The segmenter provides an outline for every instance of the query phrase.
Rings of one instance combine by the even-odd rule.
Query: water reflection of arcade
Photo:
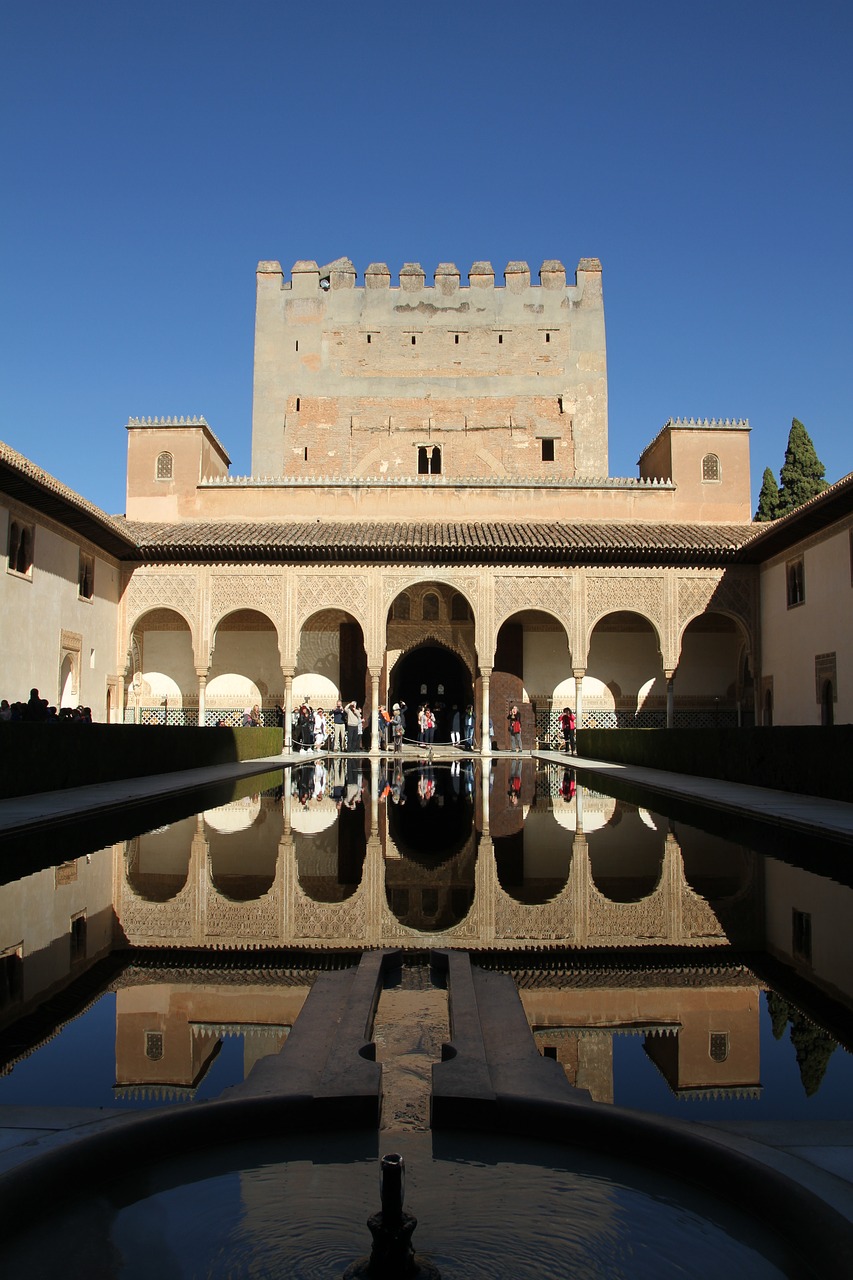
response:
[[[752,945],[762,930],[751,854],[690,828],[672,829],[666,820],[581,787],[569,770],[538,769],[532,761],[502,759],[486,769],[487,787],[478,787],[481,761],[462,758],[446,769],[424,760],[403,768],[362,761],[311,762],[295,772],[282,792],[244,798],[129,842],[115,906],[130,944],[213,946],[374,946],[450,944],[476,949],[555,943],[569,946]]]

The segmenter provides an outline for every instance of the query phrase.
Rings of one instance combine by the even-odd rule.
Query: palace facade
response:
[[[285,717],[301,700],[327,707],[339,696],[362,703],[374,744],[380,704],[429,702],[444,709],[445,736],[452,707],[475,706],[482,747],[507,746],[507,709],[519,702],[525,747],[551,740],[561,707],[573,705],[581,725],[711,725],[851,719],[849,602],[818,618],[820,652],[811,653],[807,593],[792,606],[788,599],[787,555],[814,561],[824,530],[846,553],[844,589],[850,591],[851,485],[845,480],[811,504],[807,536],[798,540],[798,513],[768,527],[751,524],[748,422],[670,419],[640,455],[636,478],[609,476],[606,344],[600,263],[582,258],[571,282],[560,262],[545,261],[534,284],[526,263],[512,262],[499,283],[489,263],[475,262],[464,286],[454,264],[440,264],[430,285],[418,264],[405,264],[394,284],[385,264],[370,264],[359,285],[353,264],[344,258],[323,267],[300,260],[286,277],[277,261],[258,265],[251,476],[232,477],[226,449],[203,418],[129,420],[126,512],[111,518],[7,447],[0,446],[0,498],[7,558],[2,612],[5,697],[25,699],[33,684],[56,705],[90,705],[96,719],[182,723],[238,722],[244,708],[259,703],[266,718]],[[792,608],[800,609],[795,672],[784,639]],[[773,583],[781,568],[785,604]]]

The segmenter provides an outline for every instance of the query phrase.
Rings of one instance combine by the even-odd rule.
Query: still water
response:
[[[365,760],[321,760],[148,810],[24,842],[5,842],[0,903],[0,1105],[41,1104],[133,1109],[210,1098],[243,1079],[258,1058],[281,1048],[319,970],[354,962],[364,946],[406,949],[400,997],[433,987],[426,955],[430,947],[463,947],[480,963],[514,975],[537,1044],[597,1101],[695,1120],[853,1119],[853,940],[849,926],[853,893],[842,855],[830,847],[681,806],[667,815],[660,802],[633,791],[610,796],[594,776],[529,759],[498,759],[483,775],[479,759],[408,761],[396,767]]]

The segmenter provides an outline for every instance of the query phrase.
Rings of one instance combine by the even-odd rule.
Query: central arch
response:
[[[415,736],[417,731],[417,708],[426,702],[436,713],[437,722],[435,742],[449,742],[453,708],[458,707],[461,713],[474,702],[473,678],[464,660],[449,647],[431,639],[427,639],[407,651],[398,658],[389,675],[389,700],[390,704],[406,702],[407,708],[407,737]]]

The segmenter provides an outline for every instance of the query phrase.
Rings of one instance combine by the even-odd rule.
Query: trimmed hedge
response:
[[[692,775],[712,777],[774,789],[841,800],[853,800],[851,761],[853,757],[853,725],[701,729],[586,729],[577,731],[579,756]]]
[[[221,764],[282,754],[283,729],[270,727],[212,728],[65,723],[41,724],[2,722],[0,726],[0,799]]]

